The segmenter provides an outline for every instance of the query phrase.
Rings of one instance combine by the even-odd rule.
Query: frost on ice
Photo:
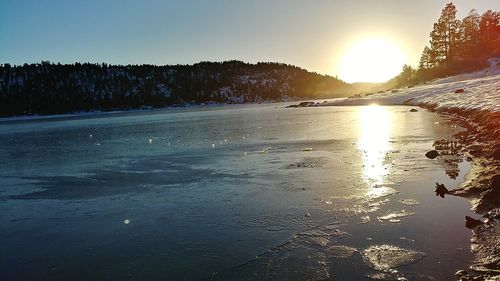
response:
[[[374,245],[362,251],[363,261],[369,266],[377,270],[382,271],[390,271],[395,268],[403,265],[407,265],[415,262],[425,257],[425,253],[407,249],[405,249],[390,245]]]

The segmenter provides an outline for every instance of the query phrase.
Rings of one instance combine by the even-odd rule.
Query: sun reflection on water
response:
[[[389,141],[391,130],[391,118],[390,114],[386,108],[378,105],[371,105],[360,108],[359,115],[359,135],[358,146],[363,154],[363,176],[366,182],[370,185],[379,185],[384,183],[385,176],[388,174],[388,168],[384,166],[384,161],[386,154],[391,148]]]

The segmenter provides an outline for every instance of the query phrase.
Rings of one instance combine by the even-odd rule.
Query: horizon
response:
[[[402,3],[390,1],[374,4],[366,0],[347,3],[320,1],[310,5],[295,1],[268,3],[264,1],[248,3],[243,2],[235,3],[221,0],[209,3],[199,3],[174,1],[162,2],[152,0],[147,2],[119,1],[101,3],[94,1],[74,4],[61,1],[51,1],[48,5],[44,3],[4,1],[0,4],[0,16],[4,22],[0,35],[8,40],[0,47],[0,62],[16,65],[46,61],[63,64],[82,63],[105,63],[115,65],[190,65],[202,62],[220,62],[236,60],[248,63],[273,62],[292,65],[320,74],[336,77],[348,83],[363,82],[384,82],[398,74],[403,64],[415,66],[418,62],[422,49],[427,45],[429,32],[447,1],[420,1],[416,3]],[[496,4],[484,2],[463,1],[453,1],[458,11],[457,17],[462,18],[474,7],[480,14],[489,9],[495,9]],[[384,67],[389,68],[380,74],[380,61],[391,59]],[[377,58],[380,60],[364,63],[368,58]],[[360,65],[366,73],[360,74]],[[359,52],[350,54],[357,47]],[[353,56],[359,59],[353,64]],[[411,17],[406,13],[412,9]],[[392,58],[399,51],[398,58]],[[288,13],[280,13],[285,8]]]

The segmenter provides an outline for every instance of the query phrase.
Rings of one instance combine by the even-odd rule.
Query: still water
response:
[[[435,181],[452,188],[460,183],[471,164],[459,159],[451,164],[441,159],[429,160],[424,155],[436,140],[448,138],[458,130],[436,114],[421,110],[414,112],[403,106],[330,107],[286,109],[283,104],[166,110],[98,116],[0,122],[0,273],[1,280],[357,280],[367,277],[388,279],[404,277],[413,280],[433,280],[452,279],[456,270],[466,267],[472,258],[469,247],[470,231],[464,227],[464,215],[471,215],[466,200],[454,197],[438,198],[433,192]]]

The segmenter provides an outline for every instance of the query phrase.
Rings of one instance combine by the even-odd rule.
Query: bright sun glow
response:
[[[384,82],[399,74],[403,65],[407,60],[405,55],[401,48],[395,43],[389,40],[380,38],[372,38],[359,41],[350,48],[342,57],[340,67],[340,78],[349,83],[356,82]]]

